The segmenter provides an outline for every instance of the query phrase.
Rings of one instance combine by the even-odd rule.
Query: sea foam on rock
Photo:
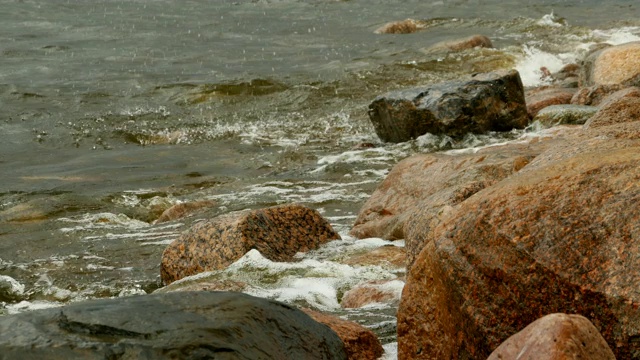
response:
[[[337,334],[328,327],[315,321],[302,311],[285,304],[238,293],[218,292],[177,292],[90,301],[72,304],[61,308],[40,310],[0,317],[0,357],[10,359],[164,359],[170,358],[181,359],[348,359],[343,342]]]
[[[161,277],[165,285],[185,277],[206,271],[223,269],[240,258],[251,249],[256,249],[265,257],[273,261],[291,261],[298,252],[305,252],[316,248],[320,245],[332,240],[340,239],[339,235],[317,211],[298,204],[288,204],[261,209],[236,212],[224,215],[196,224],[184,233],[164,250],[161,263]]]
[[[476,74],[464,81],[454,81],[428,86],[390,92],[375,99],[369,106],[369,116],[380,139],[386,142],[404,142],[428,133],[435,134],[444,134],[454,137],[461,137],[468,133],[483,133],[489,131],[507,131],[516,128],[524,128],[529,120],[525,103],[522,81],[517,71],[500,70],[495,72]]]
[[[423,233],[425,245],[408,274],[398,314],[399,359],[470,358],[485,358],[507,338],[545,314],[561,312],[584,315],[594,324],[619,359],[639,359],[640,352],[640,294],[637,290],[640,276],[640,121],[612,122],[604,126],[577,131],[561,141],[555,142],[520,171],[468,198],[445,216],[435,230]]]

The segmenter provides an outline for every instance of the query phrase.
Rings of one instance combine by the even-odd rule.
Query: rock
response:
[[[414,33],[425,26],[415,20],[411,19],[407,19],[401,21],[391,22],[384,25],[373,31],[377,34],[405,34]]]
[[[430,47],[426,52],[435,52],[442,51],[453,52],[457,52],[478,47],[483,48],[493,48],[493,44],[489,38],[483,35],[474,35],[469,37],[450,41],[446,41],[438,43]]]
[[[455,81],[429,86],[390,92],[375,99],[369,106],[369,116],[380,139],[385,142],[404,142],[427,133],[436,134],[446,134],[450,136],[460,138],[468,133],[483,133],[489,131],[507,131],[516,128],[524,128],[528,123],[522,83],[518,72],[514,70],[508,71],[503,70],[490,73],[477,74],[465,81]]]
[[[174,220],[182,218],[188,215],[201,209],[211,207],[215,205],[215,201],[199,201],[182,203],[176,204],[163,211],[161,215],[154,222],[155,224]]]
[[[385,304],[394,304],[396,307],[399,302],[404,282],[396,279],[397,280],[380,280],[367,282],[358,285],[345,292],[341,301],[341,306],[344,308],[360,308],[369,305],[378,303]]]
[[[291,204],[250,211],[244,211],[227,214],[195,225],[184,233],[164,250],[161,263],[161,277],[165,285],[184,277],[207,271],[223,269],[240,258],[251,249],[256,249],[265,257],[273,261],[291,261],[296,253],[315,249],[321,244],[340,238],[327,221],[316,211],[298,204]]]
[[[4,275],[0,275],[0,302],[17,302],[24,299],[25,295],[24,293],[25,289],[25,286],[13,278],[9,276]]]
[[[574,95],[571,100],[571,104],[582,105],[588,105],[595,106],[599,105],[601,101],[612,94],[621,90],[625,88],[625,86],[617,84],[612,85],[596,85],[579,89]]]
[[[465,358],[485,358],[508,337],[543,315],[556,312],[586,314],[601,333],[618,359],[640,359],[640,294],[637,290],[640,282],[640,144],[640,122],[635,121],[579,131],[562,141],[555,142],[520,171],[467,199],[451,212],[433,232],[423,234],[427,243],[408,274],[398,313],[399,359]]]
[[[543,360],[570,359],[615,360],[615,356],[594,325],[586,318],[580,315],[550,314],[535,321],[516,334],[510,337],[504,342],[491,354],[487,360],[516,359],[524,360],[529,359]]]
[[[406,251],[404,247],[390,245],[386,246],[382,246],[366,253],[354,256],[347,259],[342,262],[348,265],[377,265],[382,267],[403,268],[405,267],[406,257]]]
[[[586,128],[593,128],[628,122],[640,121],[640,98],[636,97],[624,97],[616,101],[610,101],[607,105],[600,108],[598,112],[593,115],[585,125]]]
[[[377,237],[392,240],[405,238],[407,255],[407,264],[409,268],[424,245],[425,234],[430,232],[452,208],[479,191],[494,184],[522,168],[542,150],[544,143],[536,144],[518,144],[507,146],[486,148],[474,154],[451,155],[437,154],[420,154],[412,156],[402,161],[395,166],[362,207],[351,231],[351,235],[357,238]]]
[[[380,342],[374,333],[370,330],[356,323],[348,321],[342,319],[305,308],[302,310],[314,319],[314,320],[327,326],[336,333],[343,343],[349,360],[375,360],[380,358],[383,354],[384,350]]]
[[[640,86],[640,42],[636,41],[614,46],[607,47],[591,53],[584,58],[581,74],[581,86],[604,85]]]
[[[7,359],[163,359],[171,358],[182,359],[346,359],[345,347],[336,333],[324,325],[318,323],[300,310],[285,304],[238,293],[212,292],[181,292],[127,297],[75,303],[61,308],[47,309],[0,317],[0,354]]]
[[[575,92],[575,90],[563,88],[544,88],[540,89],[536,89],[525,92],[525,99],[527,106],[528,115],[532,118],[534,118],[540,110],[549,106],[554,105],[569,104]]]
[[[177,281],[167,286],[158,289],[153,293],[163,293],[181,291],[224,291],[243,292],[248,286],[246,283],[227,279],[218,280],[205,278],[206,279],[185,279],[182,281]]]
[[[546,127],[550,127],[567,124],[575,125],[577,124],[581,125],[588,121],[599,109],[595,106],[573,105],[551,105],[541,110],[532,121],[537,121]]]
[[[616,102],[621,99],[630,97],[639,98],[640,96],[640,87],[629,87],[615,92],[605,97],[599,104],[600,107],[605,107],[612,103]]]

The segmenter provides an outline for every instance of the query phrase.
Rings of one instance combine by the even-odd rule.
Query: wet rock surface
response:
[[[383,355],[384,351],[380,342],[372,331],[354,322],[345,320],[309,309],[301,309],[307,314],[316,321],[327,326],[334,331],[343,342],[348,360],[374,360],[378,359]]]
[[[191,202],[182,203],[174,205],[163,211],[161,215],[156,219],[154,223],[161,223],[169,221],[176,220],[182,218],[199,210],[215,206],[215,202],[211,201],[197,201]]]
[[[113,359],[117,358],[154,359],[178,358],[183,359],[201,359],[205,358],[226,359],[347,359],[344,344],[334,331],[312,319],[300,310],[281,303],[237,293],[213,292],[185,292],[156,295],[151,295],[77,303],[60,308],[41,310],[15,315],[0,317],[0,357],[8,359]]]
[[[635,121],[580,131],[544,151],[519,172],[468,198],[442,220],[440,225],[431,233],[423,232],[427,243],[408,274],[398,314],[399,359],[468,358],[484,358],[510,336],[545,314],[561,312],[584,315],[594,324],[619,359],[640,359],[640,296],[637,291],[640,275],[640,184],[640,122]]]
[[[534,360],[572,359],[615,360],[615,356],[594,325],[586,318],[580,315],[550,314],[535,321],[516,334],[510,337],[491,354],[487,360],[505,360],[509,359]]]
[[[278,206],[257,210],[236,212],[218,217],[195,225],[167,247],[163,254],[161,264],[161,277],[165,285],[185,277],[206,271],[224,269],[252,249],[256,249],[265,257],[273,261],[291,261],[296,253],[315,249],[321,244],[340,238],[328,222],[315,210],[296,204]]]
[[[377,237],[391,240],[404,238],[407,255],[407,264],[408,268],[424,246],[426,235],[436,228],[444,216],[460,203],[483,189],[492,185],[522,168],[539,153],[546,144],[538,144],[514,145],[484,149],[474,154],[453,155],[435,154],[426,154],[416,155],[402,161],[395,166],[361,209],[350,234],[358,238]]]
[[[581,86],[604,85],[613,85],[618,84],[626,86],[636,86],[640,85],[640,42],[630,42],[624,44],[606,47],[591,53],[584,60],[580,76],[581,80]]]
[[[502,70],[490,73],[477,74],[468,80],[448,82],[420,88],[416,88],[391,92],[378,97],[369,106],[369,116],[380,139],[386,142],[404,142],[427,133],[436,134],[446,134],[453,137],[461,137],[468,133],[483,133],[489,131],[506,131],[516,128],[524,128],[528,123],[528,118],[521,79],[518,72]]]
[[[618,84],[614,84],[612,85],[592,85],[594,86],[580,88],[574,95],[571,100],[571,104],[584,105],[596,106],[600,104],[604,99],[613,94],[625,88],[625,86]]]
[[[428,53],[433,52],[438,52],[442,51],[451,52],[457,52],[478,47],[481,48],[493,48],[492,41],[487,37],[483,35],[473,35],[466,38],[442,42],[434,45],[427,50]]]
[[[612,100],[603,105],[599,110],[585,125],[586,128],[594,128],[627,122],[632,122],[640,120],[640,97],[623,97],[616,100]]]
[[[527,106],[527,111],[530,117],[533,118],[538,114],[538,112],[547,107],[553,105],[569,104],[575,92],[575,89],[557,88],[544,88],[540,89],[536,89],[525,92],[525,98]]]
[[[360,308],[368,305],[375,304],[398,304],[400,299],[402,287],[404,286],[404,282],[396,279],[397,280],[384,280],[372,281],[360,284],[347,291],[343,296],[341,302],[341,306],[344,308]]]

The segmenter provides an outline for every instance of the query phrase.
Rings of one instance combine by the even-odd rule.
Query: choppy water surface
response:
[[[6,312],[83,299],[150,292],[158,286],[159,261],[163,247],[196,220],[236,210],[298,201],[320,210],[345,237],[341,246],[327,247],[341,253],[358,245],[346,235],[361,205],[395,162],[414,153],[478,146],[517,138],[520,132],[467,137],[462,141],[428,135],[404,144],[381,144],[368,121],[365,108],[376,95],[397,88],[457,78],[468,73],[516,67],[529,87],[540,83],[540,65],[555,70],[578,59],[591,43],[606,41],[618,43],[640,39],[640,7],[633,1],[542,1],[533,5],[523,1],[293,1],[83,1],[0,1],[0,185],[0,275],[13,277],[25,289],[22,298],[3,304]],[[390,270],[348,268],[314,252],[307,260],[330,273],[322,296],[337,296],[337,289],[374,277],[387,278]],[[191,218],[155,225],[151,224],[161,211],[174,203],[205,199],[214,201],[216,206]],[[453,54],[428,50],[435,43],[479,33],[491,37],[496,49],[475,49]],[[386,22],[410,18],[421,21],[426,28],[414,34],[380,36],[373,31]],[[336,304],[323,303],[327,309],[373,326],[386,327],[394,309],[380,310],[378,320],[340,312]],[[313,286],[301,280],[296,290],[314,292]],[[265,291],[279,299],[286,286]],[[357,147],[368,142],[377,147]],[[385,244],[373,240],[372,247]]]

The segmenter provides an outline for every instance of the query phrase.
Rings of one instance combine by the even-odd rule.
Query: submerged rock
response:
[[[25,295],[25,286],[13,278],[9,276],[4,275],[0,275],[0,302],[15,302],[24,299]]]
[[[301,309],[316,321],[327,326],[334,331],[343,342],[349,360],[375,360],[380,358],[383,354],[384,350],[380,342],[374,333],[370,330],[354,322],[349,321],[308,309]]]
[[[161,263],[161,277],[165,285],[185,277],[206,271],[223,269],[240,258],[251,249],[256,249],[265,257],[273,261],[291,261],[296,253],[315,249],[321,244],[340,238],[328,222],[315,210],[296,204],[290,204],[255,210],[230,213],[195,225],[184,233],[164,250]]]
[[[640,279],[640,190],[640,121],[615,124],[578,132],[564,141],[557,141],[519,172],[470,197],[446,216],[432,233],[424,232],[426,244],[408,274],[398,314],[399,357],[415,359],[452,358],[485,358],[508,337],[545,314],[558,312],[584,314],[595,324],[618,359],[640,359],[640,294],[637,290]]]
[[[426,52],[437,52],[442,51],[453,52],[457,52],[478,47],[483,48],[493,48],[493,44],[489,38],[483,35],[473,35],[466,38],[448,41],[441,42],[434,45],[429,48]]]
[[[606,360],[615,360],[615,356],[595,326],[586,318],[582,316],[557,313],[545,316],[535,321],[516,334],[510,337],[495,350],[491,354],[487,360],[524,359],[548,360],[565,359]]]
[[[215,201],[209,201],[205,200],[203,201],[199,201],[182,203],[176,204],[163,211],[159,217],[153,223],[160,223],[174,220],[182,218],[190,214],[202,209],[211,207],[215,205]]]
[[[546,127],[569,124],[572,125],[581,125],[588,121],[599,109],[594,106],[572,105],[552,105],[547,107],[546,107],[539,112],[533,120],[538,122]]]
[[[345,292],[341,300],[341,306],[344,308],[359,308],[373,304],[394,304],[395,306],[399,303],[402,289],[404,285],[403,281],[397,279],[393,280],[379,280],[366,282],[358,285]]]
[[[390,22],[380,27],[374,31],[377,34],[405,34],[414,33],[425,26],[414,19],[408,19],[400,21]]]
[[[435,85],[391,92],[376,98],[369,106],[369,116],[380,139],[386,142],[404,142],[427,133],[436,134],[446,134],[453,137],[461,137],[468,133],[483,133],[489,131],[507,131],[516,128],[524,128],[529,120],[526,108],[522,83],[518,71],[499,71],[474,75],[469,80],[447,82]]]
[[[317,322],[301,311],[285,304],[238,293],[212,292],[183,292],[91,301],[73,304],[60,308],[33,311],[15,315],[0,317],[0,357],[10,359],[180,359],[347,359],[344,343],[333,330]]]

